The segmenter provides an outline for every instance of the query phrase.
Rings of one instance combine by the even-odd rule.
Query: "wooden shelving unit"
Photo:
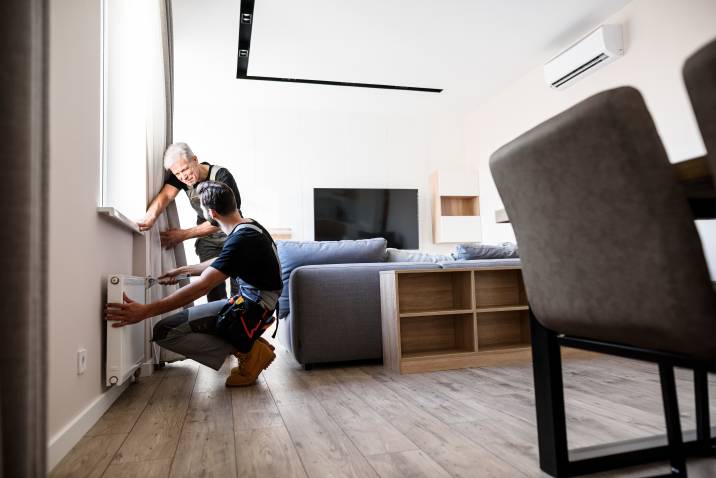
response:
[[[410,373],[498,364],[518,360],[530,359],[529,311],[519,266],[477,269],[458,269],[385,271],[380,272],[384,367],[399,373]]]

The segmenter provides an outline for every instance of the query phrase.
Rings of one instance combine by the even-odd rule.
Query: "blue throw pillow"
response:
[[[455,251],[452,255],[454,259],[459,260],[492,259],[519,258],[519,256],[516,244],[507,242],[497,245],[493,245],[478,243],[457,244]]]
[[[283,290],[279,300],[279,312],[281,318],[289,314],[289,280],[291,272],[298,267],[306,265],[385,262],[387,242],[384,238],[369,239],[333,241],[277,241],[277,247],[282,270]]]

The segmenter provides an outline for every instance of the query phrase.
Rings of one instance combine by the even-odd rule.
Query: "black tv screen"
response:
[[[388,247],[403,249],[417,249],[419,245],[418,220],[418,189],[353,189],[315,188],[314,193],[314,234],[315,240],[363,239],[381,237],[386,238]]]

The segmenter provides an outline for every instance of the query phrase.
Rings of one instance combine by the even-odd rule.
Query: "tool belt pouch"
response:
[[[263,307],[239,295],[232,297],[220,311],[218,315],[216,325],[218,334],[238,349],[239,353],[248,353],[256,340],[264,331],[262,320],[263,311]]]

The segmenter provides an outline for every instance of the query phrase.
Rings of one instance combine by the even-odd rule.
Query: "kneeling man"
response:
[[[228,355],[233,353],[239,360],[239,367],[234,368],[226,381],[226,386],[244,386],[254,384],[259,374],[276,358],[272,346],[259,336],[275,321],[273,316],[282,287],[280,264],[275,244],[264,227],[252,219],[243,218],[237,207],[233,192],[226,184],[205,180],[197,190],[205,216],[228,236],[218,257],[199,264],[177,268],[159,278],[161,283],[175,283],[177,275],[189,273],[200,278],[159,301],[148,304],[137,303],[124,296],[124,304],[106,304],[106,320],[118,321],[113,327],[121,327],[177,309],[204,295],[210,290],[230,277],[238,283],[240,294],[228,300],[212,302],[187,309],[163,319],[154,326],[154,341],[161,346],[218,370]]]

